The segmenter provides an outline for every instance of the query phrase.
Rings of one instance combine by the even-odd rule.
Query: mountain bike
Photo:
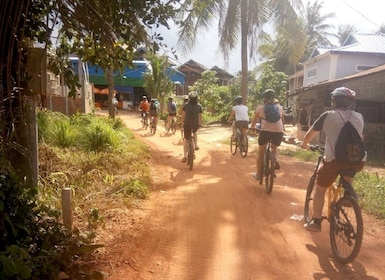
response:
[[[156,133],[157,125],[155,122],[155,117],[153,116],[151,116],[150,127],[150,131],[153,135],[154,134]]]
[[[146,112],[141,111],[141,116],[142,128],[147,129],[148,125],[148,113]]]
[[[165,128],[167,133],[168,132],[171,131],[172,134],[176,134],[175,133],[177,129],[177,121],[175,116],[172,116],[169,124],[166,119],[166,126]]]
[[[330,186],[327,190],[328,207],[327,216],[322,217],[330,222],[330,241],[333,254],[338,262],[345,264],[353,261],[357,256],[360,250],[363,238],[363,220],[361,210],[358,203],[356,194],[351,184],[344,179],[342,174],[345,170],[341,170],[337,183]],[[320,154],[314,172],[311,177],[307,188],[304,209],[304,213],[305,223],[309,223],[313,215],[313,199],[315,190],[314,186],[316,181],[319,169],[323,163],[323,149],[317,146],[310,146],[310,151],[318,151]]]
[[[237,151],[238,148],[238,146],[242,157],[246,157],[246,156],[248,152],[248,136],[246,135],[242,135],[240,130],[237,127],[235,136],[231,136],[230,143],[230,150],[232,155],[235,155]]]
[[[275,166],[276,160],[272,150],[271,144],[270,140],[267,144],[266,149],[264,154],[263,169],[263,173],[260,180],[260,184],[263,184],[263,181],[265,181],[265,191],[269,194],[271,194],[273,187],[275,176],[276,178],[275,171]]]

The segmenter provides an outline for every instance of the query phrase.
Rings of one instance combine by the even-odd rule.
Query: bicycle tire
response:
[[[356,199],[350,196],[345,196],[340,198],[332,210],[332,214],[330,222],[330,239],[332,251],[337,261],[342,264],[346,264],[352,262],[357,256],[361,248],[363,237],[363,220],[361,210]]]
[[[191,138],[189,141],[188,159],[189,170],[192,170],[193,169],[194,155],[195,150],[193,141]]]
[[[310,179],[307,187],[305,200],[304,207],[304,217],[305,223],[309,223],[313,217],[313,212],[314,214],[313,207],[313,201],[315,189],[314,187],[315,185],[317,175],[315,174],[313,174]]]
[[[237,140],[235,136],[231,136],[230,139],[230,150],[232,155],[235,155],[237,151],[238,145]]]
[[[248,138],[247,136],[243,136],[241,139],[242,142],[243,140],[243,145],[241,142],[240,151],[242,157],[246,157],[248,152]]]
[[[268,150],[266,155],[266,159],[265,174],[264,173],[265,179],[265,187],[266,193],[271,194],[273,187],[274,181],[275,171],[274,167],[273,162],[271,159],[271,154],[272,154],[270,150]]]

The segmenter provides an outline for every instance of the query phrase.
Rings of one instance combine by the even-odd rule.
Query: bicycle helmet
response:
[[[241,96],[236,96],[234,100],[236,102],[240,102],[238,101],[242,102],[243,101],[243,97]]]
[[[266,90],[262,93],[262,97],[268,99],[274,99],[275,95],[275,91],[272,89],[268,89]]]
[[[335,89],[331,92],[332,97],[337,97],[341,96],[342,97],[346,97],[350,99],[355,99],[355,95],[356,95],[355,91],[352,90],[348,88],[344,87],[339,87]]]
[[[143,100],[146,100],[147,98],[146,94],[145,96],[144,94],[142,97]]]

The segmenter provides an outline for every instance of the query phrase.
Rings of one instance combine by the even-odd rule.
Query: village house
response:
[[[385,36],[369,34],[351,34],[341,47],[333,49],[316,49],[310,59],[304,63],[304,69],[291,76],[289,82],[288,101],[295,109],[297,114],[298,130],[297,138],[302,140],[305,132],[319,115],[325,111],[331,109],[331,102],[330,93],[334,88],[344,86],[353,89],[357,93],[355,105],[355,110],[363,114],[365,121],[365,145],[369,153],[384,157],[385,153]],[[324,135],[320,134],[319,138],[313,141],[324,144]]]

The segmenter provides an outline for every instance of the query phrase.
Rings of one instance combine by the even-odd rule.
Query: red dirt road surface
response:
[[[100,270],[111,280],[133,279],[224,280],[265,279],[271,280],[333,279],[366,280],[385,279],[385,227],[384,222],[364,214],[364,238],[361,250],[356,260],[352,264],[342,265],[334,261],[329,241],[329,224],[324,220],[321,233],[310,233],[303,228],[303,222],[296,219],[303,214],[305,191],[314,163],[306,163],[283,155],[279,156],[281,166],[272,192],[269,196],[253,178],[257,145],[255,138],[250,138],[249,153],[245,159],[238,153],[234,156],[230,154],[229,144],[230,128],[218,127],[200,128],[198,142],[200,149],[196,154],[196,160],[192,171],[181,161],[183,149],[179,131],[174,135],[165,133],[163,122],[159,122],[157,134],[153,135],[142,129],[138,113],[120,113],[119,115],[133,132],[148,145],[152,152],[153,190],[148,200],[139,203],[139,207],[133,210],[117,210],[114,216],[106,219],[106,228],[101,234],[105,247],[100,252],[95,269]]]

